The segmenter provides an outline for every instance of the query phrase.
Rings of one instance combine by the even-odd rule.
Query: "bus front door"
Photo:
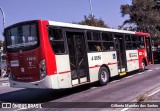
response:
[[[87,82],[88,82],[89,79],[88,74],[88,65],[87,54],[85,45],[84,34],[83,32],[66,32],[68,47],[70,61],[71,75],[72,79],[72,83],[73,87],[75,85],[81,84]]]
[[[117,56],[118,66],[118,70],[120,75],[125,75],[126,74],[126,70],[127,64],[126,66],[127,61],[126,63],[126,55],[125,46],[124,42],[125,44],[124,40],[124,36],[122,35],[117,35],[119,34],[115,35],[114,34],[116,48]]]
[[[152,59],[153,61],[152,56],[152,52],[151,39],[148,37],[146,37],[146,44],[147,54],[147,58],[149,63],[153,63],[153,62]]]

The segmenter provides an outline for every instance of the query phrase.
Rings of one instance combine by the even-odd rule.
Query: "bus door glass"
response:
[[[126,70],[126,55],[125,46],[124,42],[125,44],[124,40],[124,36],[123,35],[119,35],[118,34],[114,35],[115,42],[117,55],[118,67],[118,68],[120,71],[121,72],[125,72]]]
[[[83,82],[87,82],[88,80],[88,63],[86,50],[84,37],[84,33],[80,32],[66,32],[67,40],[68,44],[69,56],[70,60],[71,74],[72,80],[74,80],[78,79],[78,84],[82,83]]]
[[[148,62],[152,62],[152,53],[151,40],[149,37],[146,37],[146,46],[147,56]]]

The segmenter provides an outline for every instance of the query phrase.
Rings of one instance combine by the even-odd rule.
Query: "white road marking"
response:
[[[115,80],[109,83],[114,83],[119,81],[121,80]]]
[[[160,89],[157,90],[148,95],[149,96],[151,96],[159,92],[160,90]]]
[[[129,109],[130,108],[125,108],[120,111],[125,111]]]
[[[139,75],[144,74],[144,72],[140,73],[137,74]]]
[[[98,87],[93,87],[90,89],[94,89]]]
[[[129,77],[124,77],[126,78],[130,78],[134,76],[127,76]]]
[[[160,67],[156,68],[154,69],[160,69]]]
[[[154,70],[152,70],[147,70],[147,72],[150,72]]]
[[[28,109],[26,108],[19,108],[21,109],[12,110],[14,111],[18,111]]]

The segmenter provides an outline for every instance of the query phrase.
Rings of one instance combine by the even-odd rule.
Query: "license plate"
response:
[[[19,61],[18,60],[9,61],[11,62],[11,67],[15,67],[19,66]]]

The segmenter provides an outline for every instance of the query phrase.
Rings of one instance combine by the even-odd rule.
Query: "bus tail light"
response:
[[[39,68],[40,74],[40,79],[42,79],[46,77],[46,63],[44,58],[41,62],[40,60]]]

